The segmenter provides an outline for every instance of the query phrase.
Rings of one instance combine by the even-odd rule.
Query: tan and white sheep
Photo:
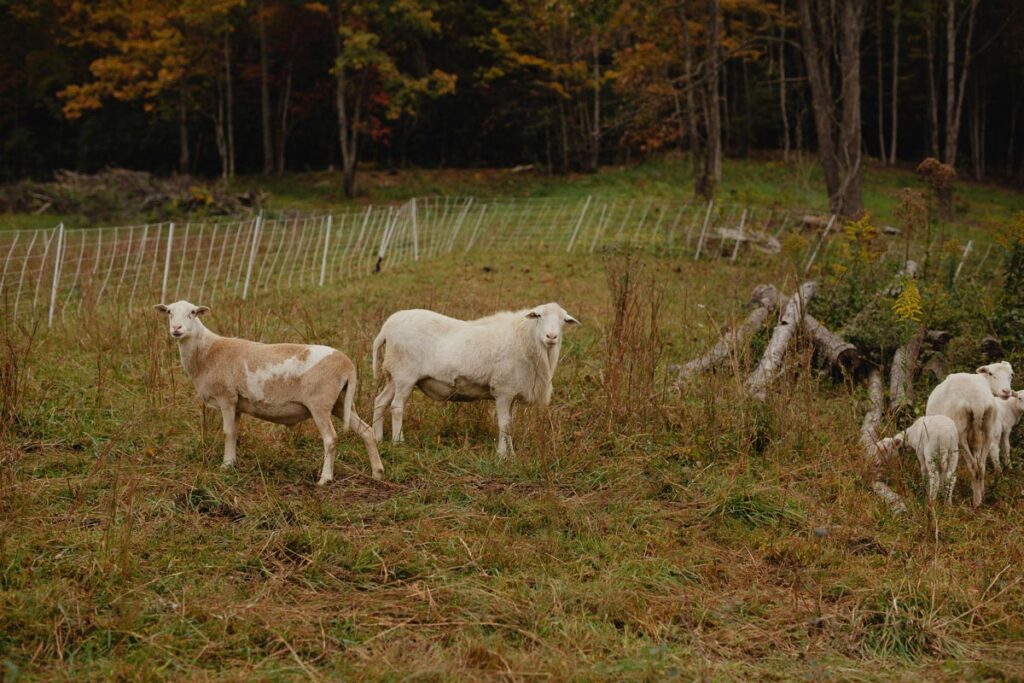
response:
[[[200,399],[221,411],[225,443],[222,467],[230,467],[236,462],[237,426],[240,415],[245,414],[278,424],[293,425],[312,417],[323,440],[324,458],[318,486],[333,480],[334,451],[338,440],[331,416],[342,417],[344,429],[352,428],[362,439],[369,454],[373,477],[380,480],[383,470],[371,429],[351,410],[357,384],[356,367],[344,353],[326,346],[294,344],[267,344],[236,338],[222,337],[207,329],[200,319],[210,308],[182,301],[170,304],[158,304],[153,308],[167,316],[170,334],[178,343],[182,365],[194,384]]]

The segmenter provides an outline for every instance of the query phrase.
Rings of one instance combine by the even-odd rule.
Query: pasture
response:
[[[125,311],[94,307],[47,332],[4,322],[0,559],[0,659],[6,679],[180,680],[184,679],[509,680],[992,679],[1024,676],[1022,550],[1016,542],[1024,484],[1019,468],[991,482],[985,506],[973,511],[962,479],[952,507],[926,508],[914,456],[889,464],[887,479],[908,501],[909,513],[896,518],[869,490],[857,431],[867,403],[863,385],[824,378],[802,339],[765,404],[747,399],[741,383],[765,340],[762,333],[720,372],[673,391],[665,366],[701,354],[723,326],[741,318],[752,287],[770,281],[791,292],[798,283],[790,260],[729,263],[607,252],[586,258],[538,248],[528,253],[458,254],[332,284],[217,303],[204,322],[219,334],[333,345],[351,355],[361,370],[357,413],[368,419],[375,388],[369,369],[369,347],[381,322],[392,310],[421,306],[465,318],[554,300],[584,323],[566,336],[550,409],[520,408],[513,426],[516,456],[497,459],[492,404],[434,405],[417,392],[406,410],[406,444],[381,446],[386,478],[373,482],[359,439],[344,433],[332,485],[315,487],[322,446],[310,423],[292,430],[242,418],[238,469],[221,472],[220,418],[197,402],[162,318],[144,304]]]

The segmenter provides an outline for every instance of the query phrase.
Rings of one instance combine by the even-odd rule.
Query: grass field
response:
[[[412,197],[443,195],[554,197],[577,200],[592,194],[601,197],[650,197],[692,200],[693,194],[692,170],[686,158],[672,156],[628,166],[609,166],[591,175],[549,176],[537,171],[516,172],[510,169],[474,169],[452,170],[413,169],[392,173],[370,169],[361,171],[358,177],[360,196],[354,200],[344,199],[340,172],[293,173],[275,179],[262,176],[239,177],[232,182],[232,189],[240,191],[261,190],[269,192],[266,207],[269,211],[338,209],[355,203],[404,201]],[[819,166],[814,158],[787,162],[771,158],[745,160],[731,159],[724,161],[723,181],[716,198],[719,203],[755,207],[827,210],[828,202]],[[962,179],[956,182],[957,223],[967,230],[986,229],[1024,209],[1024,194],[1005,187]],[[864,206],[880,222],[898,225],[897,209],[903,187],[924,188],[910,166],[889,167],[872,162],[867,166],[863,182]],[[68,228],[95,227],[96,222],[79,215],[52,215],[0,214],[0,229],[51,228],[62,220]],[[112,218],[106,225],[151,222],[182,216],[155,216],[126,209],[116,220]]]
[[[796,282],[782,258],[772,267],[615,256],[585,260],[535,251],[420,264],[328,289],[218,306],[205,321],[216,332],[265,340],[327,343],[347,351],[361,367],[360,414],[367,418],[374,389],[369,372],[369,345],[380,323],[395,308],[426,307],[463,317],[555,299],[584,323],[567,336],[551,409],[520,408],[514,430],[516,457],[497,459],[491,405],[440,406],[416,394],[406,412],[406,444],[382,446],[385,480],[372,481],[365,452],[352,434],[343,437],[333,485],[316,488],[321,446],[311,426],[290,430],[243,418],[237,470],[221,472],[220,418],[196,401],[161,317],[147,309],[123,313],[102,310],[28,343],[23,333],[3,325],[3,418],[16,417],[0,437],[0,667],[6,679],[93,680],[285,679],[404,680],[689,680],[992,680],[1024,677],[1024,552],[1018,543],[1024,480],[1019,468],[992,483],[984,508],[970,509],[963,480],[954,506],[931,511],[921,504],[921,482],[912,456],[891,466],[885,477],[909,501],[909,514],[896,518],[867,490],[857,433],[866,403],[861,385],[833,384],[811,364],[812,348],[801,344],[767,404],[754,403],[742,393],[744,353],[726,371],[674,392],[664,365],[696,355],[739,315],[753,285],[770,281],[791,290]]]

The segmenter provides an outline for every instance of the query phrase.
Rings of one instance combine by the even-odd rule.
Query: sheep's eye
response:
[[[542,317],[539,313],[535,312],[529,312],[527,316],[528,318],[535,319]]]

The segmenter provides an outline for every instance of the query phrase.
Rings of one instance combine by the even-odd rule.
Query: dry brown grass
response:
[[[908,516],[894,519],[863,485],[857,431],[865,404],[860,390],[818,378],[810,347],[801,341],[767,404],[751,403],[741,392],[749,351],[744,349],[724,371],[673,393],[662,375],[664,364],[694,356],[737,316],[755,283],[784,283],[783,273],[743,266],[615,258],[604,264],[542,254],[418,266],[350,283],[341,289],[217,307],[207,323],[218,332],[268,340],[316,341],[341,347],[360,363],[363,378],[358,406],[364,416],[370,404],[369,343],[388,312],[417,305],[464,317],[555,299],[584,323],[568,336],[551,409],[520,408],[515,426],[516,458],[495,459],[493,409],[485,405],[444,406],[416,396],[407,409],[406,445],[382,448],[387,478],[373,482],[356,439],[344,437],[334,485],[317,489],[318,439],[309,428],[291,431],[243,420],[238,470],[221,473],[219,419],[198,407],[161,321],[144,308],[120,313],[94,311],[95,320],[43,334],[16,361],[24,370],[16,422],[0,440],[0,665],[8,676],[53,679],[343,679],[768,680],[989,679],[1023,677],[1024,596],[1018,531],[1023,480],[1017,471],[994,482],[988,505],[974,512],[964,499],[932,515],[921,504],[916,463],[893,463],[885,476],[911,503]]]

